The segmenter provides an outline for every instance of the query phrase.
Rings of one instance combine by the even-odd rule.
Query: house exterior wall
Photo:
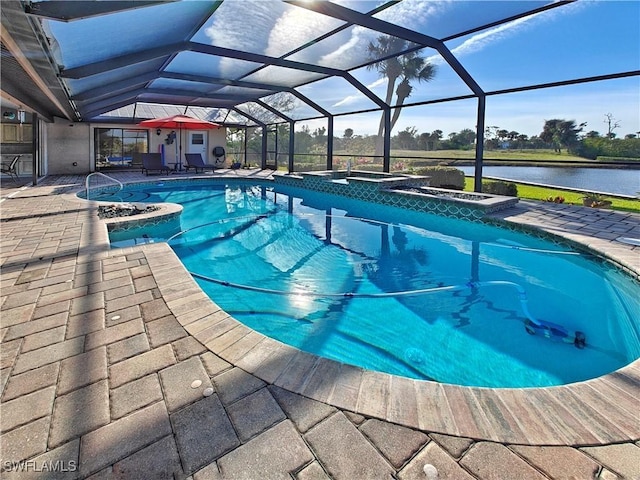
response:
[[[61,174],[82,174],[91,172],[92,154],[91,143],[92,139],[90,125],[85,123],[72,123],[64,119],[56,118],[54,122],[47,124],[47,160],[47,172],[52,175]]]
[[[130,124],[73,123],[57,117],[53,123],[46,124],[46,149],[46,172],[51,175],[62,174],[87,174],[96,170],[95,164],[94,133],[95,128],[140,128]],[[208,143],[206,163],[210,163],[214,160],[212,151],[215,146],[222,146],[226,149],[226,128],[217,128],[208,131]],[[157,135],[155,129],[149,129],[149,152],[158,152],[171,130],[163,128],[161,135]],[[175,145],[165,145],[165,152],[169,155],[168,159],[173,160]],[[185,136],[183,136],[183,154],[185,150]]]
[[[225,127],[214,129],[209,131],[209,145],[207,157],[205,163],[213,163],[215,159],[212,153],[213,149],[217,146],[222,146],[227,154],[226,135],[226,129]]]
[[[207,145],[207,156],[203,159],[205,163],[213,163],[214,159],[212,152],[215,146],[221,146],[226,149],[226,128],[222,127],[209,130],[202,130],[207,132],[208,136]],[[161,134],[157,136],[155,128],[149,129],[149,152],[158,152],[160,144],[163,144],[167,137],[167,135],[171,133],[172,129],[161,129]],[[177,136],[173,144],[165,145],[165,156],[170,162],[174,162],[178,148],[179,140]],[[187,151],[188,134],[183,129],[182,136],[183,149],[182,150],[183,156],[182,160],[184,161],[184,155]]]

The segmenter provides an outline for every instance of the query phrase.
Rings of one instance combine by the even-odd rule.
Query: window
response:
[[[94,132],[95,138],[95,151],[96,165],[97,169],[129,168],[140,164],[139,158],[141,153],[148,152],[148,147],[149,143],[147,130],[128,129],[116,128],[96,128]]]

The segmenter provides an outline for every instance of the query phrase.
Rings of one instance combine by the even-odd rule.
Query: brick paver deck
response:
[[[73,198],[85,179],[74,175],[47,178],[37,186],[20,189],[3,183],[1,210],[1,408],[0,429],[2,478],[137,478],[144,479],[189,478],[195,480],[226,478],[367,479],[425,479],[424,465],[433,464],[442,479],[640,478],[640,361],[599,379],[561,387],[519,390],[469,388],[410,380],[351,367],[309,355],[265,337],[236,322],[203,294],[166,243],[110,250],[105,225],[97,217],[95,204]],[[640,272],[640,248],[616,241],[619,236],[640,238],[640,215],[562,205],[523,202],[500,215],[503,219],[544,229],[580,242],[625,266],[634,276]],[[146,178],[134,173],[116,174],[123,182]],[[215,172],[264,176],[269,172]]]

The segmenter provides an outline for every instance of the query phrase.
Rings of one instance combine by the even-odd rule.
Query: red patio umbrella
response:
[[[184,115],[172,115],[174,116],[146,120],[142,121],[137,125],[150,128],[178,129],[180,137],[179,140],[179,145],[178,168],[181,168],[182,160],[182,129],[193,130],[211,129],[221,127],[218,124]]]

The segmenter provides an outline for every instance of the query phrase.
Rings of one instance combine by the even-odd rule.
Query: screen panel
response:
[[[267,55],[275,57],[280,57],[310,42],[316,38],[344,24],[344,22],[322,15],[312,11],[277,1],[249,0],[225,0],[192,38],[194,42]]]

